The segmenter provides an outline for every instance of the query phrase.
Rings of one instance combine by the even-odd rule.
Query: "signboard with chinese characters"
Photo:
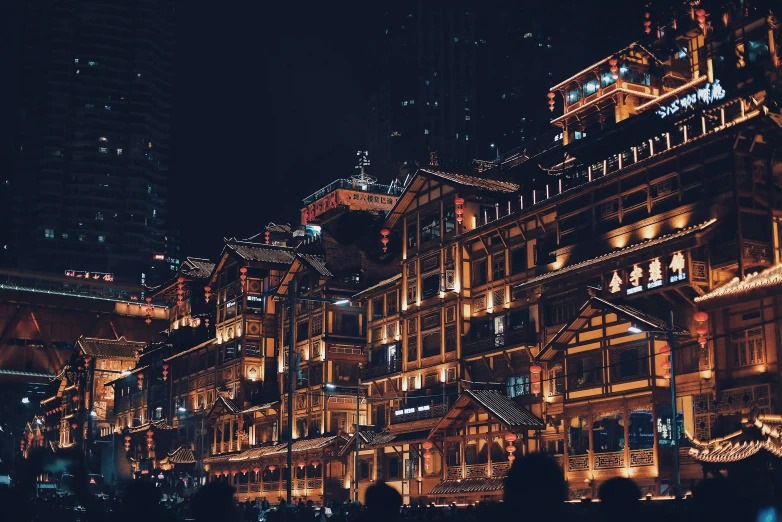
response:
[[[656,112],[662,119],[675,114],[681,110],[685,110],[700,105],[708,105],[725,98],[726,92],[720,84],[719,80],[716,80],[712,83],[706,83],[703,87],[699,88],[694,92],[686,94],[659,108]]]
[[[657,257],[644,262],[634,264],[624,269],[615,270],[605,277],[607,296],[633,295],[668,285],[689,281],[688,266],[686,252],[678,251],[666,256]]]
[[[360,210],[374,212],[389,212],[393,207],[398,197],[394,195],[380,194],[355,190],[337,189],[305,208],[301,210],[302,222],[305,225],[314,220],[320,215],[330,210],[343,206],[353,210]]]
[[[112,281],[114,280],[114,275],[111,273],[95,272],[89,271],[67,270],[66,269],[65,274],[67,277],[71,277],[87,279],[93,280]]]

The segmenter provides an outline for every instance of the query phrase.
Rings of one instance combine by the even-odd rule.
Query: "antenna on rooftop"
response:
[[[369,186],[377,182],[377,179],[365,173],[364,168],[370,165],[370,162],[368,158],[368,151],[357,151],[357,165],[353,168],[360,169],[360,173],[351,177],[351,181],[356,185],[357,185],[363,190],[367,190]]]

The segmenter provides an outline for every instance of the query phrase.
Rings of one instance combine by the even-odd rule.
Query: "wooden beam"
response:
[[[524,241],[527,241],[527,239],[524,227],[522,225],[518,220],[514,220],[514,222],[517,226],[519,228],[520,234]]]
[[[485,355],[483,355],[482,358],[486,366],[492,380],[495,380],[494,372],[493,372],[489,363],[489,361]]]
[[[376,381],[372,381],[374,382],[372,383],[380,396],[380,397],[384,397],[385,394],[381,391]]]
[[[693,307],[695,308],[697,307],[695,303],[682,292],[680,288],[675,288],[676,292],[686,301]]]
[[[6,324],[0,337],[0,346],[6,345],[11,335],[14,331],[23,318],[25,312],[29,309],[26,307],[18,307],[14,313]]]
[[[59,362],[55,356],[55,349],[52,344],[49,334],[42,329],[35,315],[35,308],[30,307],[30,316],[37,331],[42,340],[46,354],[49,367],[49,370],[56,372],[59,370],[58,363]]]
[[[108,321],[111,329],[115,337],[115,340],[119,340],[120,337],[114,324],[114,318],[113,314],[109,314]]]
[[[508,350],[502,350],[503,355],[505,356],[508,363],[509,368],[511,368],[511,370],[515,372],[515,368],[513,367],[512,360],[510,356],[507,351]]]

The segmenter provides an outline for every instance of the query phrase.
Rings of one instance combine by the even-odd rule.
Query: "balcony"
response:
[[[519,329],[521,330],[510,331],[490,337],[464,343],[462,349],[462,355],[467,356],[492,350],[499,348],[508,347],[515,345],[528,344],[534,343],[526,329]]]
[[[364,380],[388,375],[402,371],[402,363],[401,359],[395,358],[388,362],[380,364],[371,364],[362,369],[361,376]]]
[[[418,421],[435,419],[445,416],[448,410],[448,404],[439,402],[421,405],[414,407],[406,407],[391,413],[391,425],[396,425]]]

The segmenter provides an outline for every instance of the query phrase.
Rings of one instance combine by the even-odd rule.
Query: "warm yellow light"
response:
[[[710,380],[712,376],[712,370],[710,369],[705,369],[700,371],[700,376],[705,380]]]
[[[446,368],[442,368],[441,370],[440,381],[443,383],[447,382],[446,381],[447,372]]]
[[[444,299],[445,295],[445,292],[444,291],[440,291],[439,296],[440,299]]]
[[[403,374],[402,379],[402,391],[407,391],[408,389],[408,381],[407,379]]]

